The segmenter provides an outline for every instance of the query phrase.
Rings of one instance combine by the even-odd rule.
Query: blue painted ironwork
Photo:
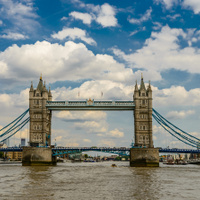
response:
[[[28,118],[27,118],[20,124],[21,126],[13,133],[2,140],[0,142],[3,142],[8,139],[14,135],[19,131],[29,122],[30,118],[29,116]],[[17,127],[16,126],[16,128],[17,128]]]
[[[160,122],[158,118],[153,114],[154,119],[159,123],[157,124],[159,124],[169,133],[180,141],[190,146],[195,147],[196,147],[196,146],[192,144],[185,141],[178,137],[169,130],[167,128],[169,128],[171,127],[166,126],[168,127],[166,128],[164,124]]]
[[[13,127],[10,127],[7,131],[0,135],[0,137],[1,137],[7,134],[20,120],[28,113],[29,109],[28,109],[13,121],[4,127],[0,130],[1,131],[8,127],[12,124],[15,122],[17,122],[13,125],[11,126]]]
[[[46,106],[49,110],[89,110],[134,110],[135,105],[134,102],[135,101],[96,101],[89,99],[90,100],[82,101],[47,101]]]
[[[170,122],[156,111],[154,108],[153,110],[156,114],[158,116],[174,127],[183,133],[199,141],[200,143],[200,139],[182,130]]]
[[[57,155],[67,154],[74,153],[78,153],[86,151],[91,151],[108,152],[106,153],[115,152],[120,152],[118,151],[125,152],[130,152],[130,148],[102,148],[92,148],[88,147],[76,148],[66,148],[62,147],[64,148],[52,148],[52,155]],[[185,149],[171,148],[173,149],[165,148],[160,148],[159,151],[161,153],[200,153],[200,150],[198,149]],[[0,152],[19,152],[23,151],[23,148],[19,147],[10,147],[8,148],[0,148]],[[57,151],[57,154],[56,153]]]
[[[200,139],[195,137],[196,136],[192,136],[192,135],[187,133],[171,123],[162,116],[156,111],[155,110],[154,108],[153,111],[156,114],[152,114],[155,120],[168,132],[173,136],[179,140],[180,141],[190,146],[194,147],[198,147],[200,143]],[[175,128],[181,132],[177,132],[174,128]],[[188,136],[185,136],[186,134]],[[190,138],[195,138],[193,139]],[[184,133],[185,135],[183,135]],[[195,141],[196,140],[198,141]]]

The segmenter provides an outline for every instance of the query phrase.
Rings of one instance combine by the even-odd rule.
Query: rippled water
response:
[[[0,200],[46,200],[44,199],[53,200],[63,199],[78,200],[86,199],[89,200],[97,199],[102,200],[135,200],[172,200],[181,200],[185,199],[190,200],[194,200],[199,199],[200,193],[199,187],[200,185],[200,166],[196,165],[170,166],[160,164],[160,168],[130,168],[128,162],[114,162],[118,167],[111,167],[112,162],[102,162],[100,163],[60,163],[54,167],[23,167],[19,164],[6,165],[4,164],[0,165]]]

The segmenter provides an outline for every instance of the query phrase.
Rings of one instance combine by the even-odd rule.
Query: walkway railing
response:
[[[49,110],[134,110],[135,105],[134,102],[135,101],[96,101],[89,99],[90,100],[82,101],[47,101],[46,106]]]

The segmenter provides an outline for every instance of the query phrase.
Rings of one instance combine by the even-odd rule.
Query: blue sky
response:
[[[146,83],[151,79],[154,101],[154,108],[172,122],[193,135],[200,136],[199,128],[200,94],[200,65],[200,2],[196,0],[146,0],[142,1],[130,0],[119,1],[113,0],[107,1],[53,0],[0,0],[0,111],[0,126],[4,126],[24,111],[28,106],[28,94],[31,80],[36,88],[41,72],[47,84],[51,87],[54,100],[73,100],[77,99],[84,100],[89,98],[105,100],[132,100],[135,81],[139,81],[142,72]],[[53,119],[52,142],[64,146],[129,146],[134,135],[133,112],[53,112]],[[185,147],[166,133],[154,121],[154,142],[155,146]],[[19,143],[19,138],[28,134],[28,126],[10,141],[14,144]]]

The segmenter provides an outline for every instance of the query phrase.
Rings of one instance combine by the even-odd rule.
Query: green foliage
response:
[[[3,158],[3,152],[0,152],[0,158]]]
[[[87,159],[88,158],[88,154],[84,154],[84,158]]]

